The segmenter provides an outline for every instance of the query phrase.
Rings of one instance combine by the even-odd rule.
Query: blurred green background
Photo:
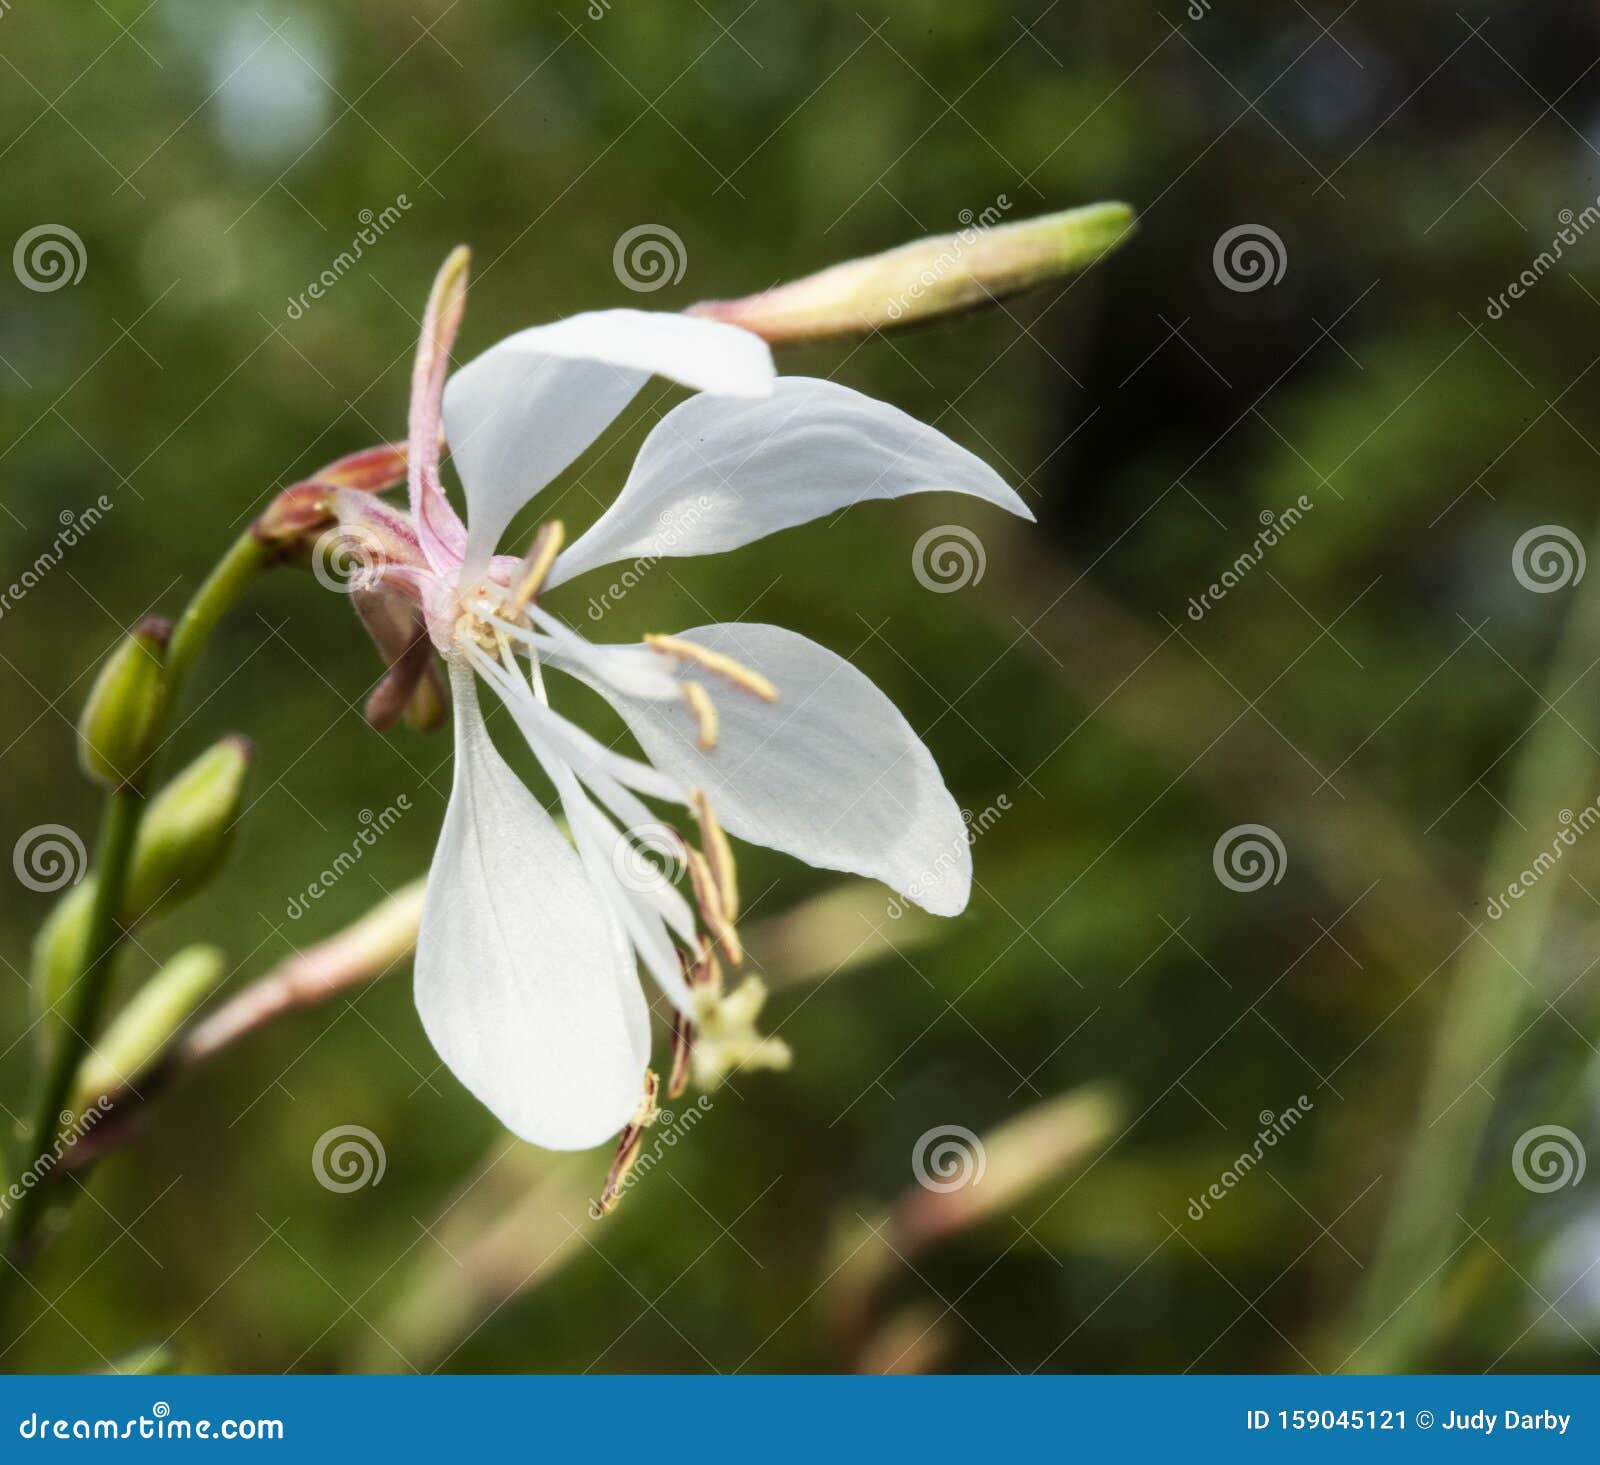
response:
[[[461,350],[573,310],[737,295],[1003,207],[1009,218],[1115,197],[1140,210],[1136,240],[1083,277],[931,329],[783,353],[783,369],[835,377],[935,423],[1005,472],[1039,514],[1033,529],[964,499],[875,504],[717,559],[659,566],[606,617],[610,638],[739,617],[788,625],[851,657],[922,731],[963,808],[1004,811],[977,843],[973,906],[938,929],[890,916],[887,894],[741,848],[753,954],[773,975],[769,1019],[798,1055],[791,1074],[739,1076],[603,1224],[586,1218],[607,1154],[556,1163],[515,1148],[436,1061],[416,1021],[406,975],[276,1028],[159,1104],[138,1142],[94,1171],[1,1345],[0,1368],[81,1369],[165,1339],[190,1369],[722,1370],[1288,1370],[1336,1367],[1398,1173],[1432,1029],[1450,1009],[1454,962],[1486,942],[1477,874],[1529,725],[1583,727],[1594,687],[1540,689],[1571,593],[1531,594],[1512,573],[1513,544],[1536,524],[1589,535],[1596,472],[1600,240],[1581,239],[1498,319],[1486,307],[1599,192],[1600,25],[1577,3],[1238,6],[906,3],[256,3],[112,0],[77,8],[14,2],[0,19],[4,247],[46,222],[82,238],[84,277],[51,292],[0,279],[0,580],[14,579],[101,493],[115,508],[0,618],[0,773],[6,842],[45,822],[92,836],[98,800],[76,773],[71,728],[91,671],[126,624],[179,606],[223,546],[278,489],[339,454],[403,433],[410,350],[430,276],[452,244],[470,242],[477,262]],[[346,601],[287,570],[269,576],[214,639],[190,689],[171,767],[234,729],[260,746],[237,848],[205,898],[149,928],[119,968],[127,986],[189,940],[220,940],[245,982],[426,869],[449,781],[448,739],[368,731],[358,710],[378,668]],[[1544,959],[1563,997],[1516,1023],[1442,1305],[1438,1367],[1588,1368],[1600,1322],[1594,1181],[1540,1195],[1507,1183],[1510,1142],[1536,1122],[1589,1126],[1600,842],[1567,855]],[[914,1253],[860,1237],[909,1191],[918,1139],[952,1125],[979,1133],[1089,1084],[1047,1143],[1023,1136],[1037,1182]],[[0,908],[6,1108],[23,1111],[28,947],[50,900],[12,883]],[[675,392],[659,383],[541,505],[581,530],[622,482],[632,449]],[[373,1130],[388,1157],[381,1184],[340,1195],[316,1183],[312,1147],[341,1123]],[[912,571],[917,537],[950,522],[977,532],[987,572],[954,594],[930,593]],[[1268,825],[1287,852],[1280,881],[1240,893],[1213,873],[1217,840],[1239,824]],[[682,278],[635,292],[613,270],[618,238],[648,223],[682,239]],[[1219,238],[1246,223],[1281,240],[1281,280],[1229,289],[1213,263]],[[1185,610],[1301,494],[1316,508],[1200,620]],[[288,904],[402,794],[412,808],[306,916]],[[1304,1094],[1309,1115],[1198,1219],[1189,1205]],[[321,300],[289,306],[386,206],[400,216]],[[1525,825],[1530,858],[1599,787],[1592,773]],[[550,602],[583,630],[604,570]]]

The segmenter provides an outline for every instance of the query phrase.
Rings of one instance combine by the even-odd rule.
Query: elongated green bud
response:
[[[125,926],[187,898],[207,882],[226,853],[254,751],[248,739],[235,735],[222,739],[183,770],[149,804],[140,823],[127,886],[127,902],[122,917]]]
[[[160,1058],[184,1025],[225,976],[226,965],[223,953],[214,947],[197,945],[184,949],[153,975],[111,1022],[98,1044],[84,1058],[75,1077],[71,1107],[76,1114],[86,1111],[100,1096],[114,1094],[132,1085]]]
[[[158,911],[169,909],[201,890],[222,863],[242,799],[253,748],[247,739],[231,735],[210,748],[173,779],[146,807],[134,848],[119,922],[128,930]],[[32,959],[32,986],[38,1014],[58,1006],[82,971],[84,939],[96,880],[92,872],[59,901],[35,938]]]
[[[91,779],[106,786],[119,787],[134,781],[154,748],[162,698],[162,667],[164,651],[171,632],[170,621],[149,617],[119,644],[102,666],[93,685],[78,724],[78,746],[81,765]]]
[[[62,1001],[81,974],[84,953],[83,948],[95,880],[90,875],[59,900],[38,932],[33,943],[31,967],[31,992],[36,1016],[43,1017]]]
[[[1030,286],[1085,269],[1122,243],[1134,229],[1134,211],[1124,203],[1103,203],[1010,223],[998,222],[1011,202],[1003,195],[981,215],[962,214],[965,227],[956,233],[919,240],[871,257],[846,262],[748,298],[695,304],[687,313],[741,326],[776,344],[850,336],[921,322],[994,302]]]

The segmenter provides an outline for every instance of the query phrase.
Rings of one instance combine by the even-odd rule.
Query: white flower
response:
[[[618,1133],[639,1105],[651,1042],[640,963],[688,1022],[697,1004],[684,975],[711,937],[737,962],[736,893],[724,830],[823,867],[878,879],[938,915],[964,909],[972,876],[965,824],[927,749],[886,697],[848,663],[798,634],[765,624],[713,624],[628,645],[592,644],[551,616],[538,597],[582,572],[618,561],[720,552],[864,500],[935,490],[965,492],[1031,519],[1020,498],[975,456],[900,412],[829,381],[777,377],[765,342],[732,325],[668,314],[609,309],[518,332],[444,379],[464,300],[465,254],[458,251],[436,281],[418,354],[411,412],[410,515],[354,490],[335,495],[340,521],[365,544],[382,593],[419,611],[450,672],[457,744],[453,789],[431,870],[416,961],[415,997],[423,1025],[444,1062],[512,1132],[550,1149],[589,1148]],[[522,560],[495,554],[510,519],[598,437],[654,373],[698,390],[652,429],[618,498],[585,535],[561,550],[559,525],[546,524]],[[606,748],[548,705],[544,669],[555,668],[602,693],[621,714],[648,762]],[[501,700],[557,789],[571,833],[570,842],[494,748],[480,710],[480,679]],[[690,850],[640,796],[691,807],[705,850]],[[441,422],[466,499],[465,525],[450,506],[437,475]],[[686,863],[693,902],[667,877]]]

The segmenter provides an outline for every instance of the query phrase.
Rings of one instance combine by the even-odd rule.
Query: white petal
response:
[[[991,468],[937,430],[890,406],[832,382],[785,376],[767,398],[750,402],[697,396],[671,410],[648,435],[622,493],[602,517],[559,558],[549,581],[554,585],[601,564],[633,559],[721,552],[860,502],[931,491],[952,491],[972,495],[1031,520],[1031,511]]]
[[[928,750],[893,704],[857,668],[803,636],[768,624],[707,625],[681,633],[684,638],[734,657],[776,683],[781,699],[772,705],[717,683],[708,683],[721,722],[717,748],[707,754],[698,747],[696,725],[684,705],[611,697],[652,762],[671,778],[705,790],[723,827],[740,838],[790,853],[812,865],[878,879],[936,915],[954,915],[966,907],[972,877],[967,827]]]
[[[471,672],[459,667],[452,669],[457,741],[454,785],[430,874],[415,967],[415,996],[424,1029],[446,1065],[508,1128],[525,1139],[550,1149],[581,1149],[600,1144],[625,1125],[640,1097],[649,1050],[648,1016],[631,956],[571,845],[496,751],[482,722]]]
[[[445,390],[443,412],[446,434],[468,503],[467,574],[479,574],[514,514],[591,444],[654,373],[705,392],[751,397],[769,392],[775,373],[768,345],[752,333],[725,324],[672,314],[619,309],[583,314],[513,334],[454,374]]]

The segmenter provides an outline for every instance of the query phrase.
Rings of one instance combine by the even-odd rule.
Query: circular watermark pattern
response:
[[[1512,566],[1515,579],[1526,589],[1543,595],[1580,583],[1586,570],[1586,557],[1582,542],[1574,532],[1557,524],[1545,524],[1528,529],[1516,541],[1512,554]]]
[[[16,241],[13,252],[13,268],[17,279],[25,288],[38,293],[48,293],[79,282],[87,270],[87,252],[81,237],[70,227],[59,224],[41,224],[27,230]]]
[[[923,588],[941,594],[954,592],[981,581],[986,570],[986,551],[977,534],[961,525],[946,524],[934,527],[921,534],[914,547],[912,559],[915,578]]]
[[[618,281],[630,290],[643,293],[653,292],[682,279],[687,266],[687,251],[681,236],[666,225],[648,223],[631,227],[617,239],[613,251],[613,267]]]
[[[317,1140],[312,1153],[311,1165],[314,1176],[325,1189],[340,1193],[347,1193],[380,1183],[386,1170],[386,1151],[378,1136],[371,1130],[359,1125],[342,1125],[327,1130]]]
[[[1526,1131],[1516,1140],[1512,1153],[1511,1166],[1517,1181],[1528,1191],[1545,1193],[1580,1184],[1586,1169],[1586,1151],[1581,1139],[1571,1130],[1561,1125],[1540,1125]]]
[[[374,546],[362,535],[341,527],[334,527],[322,534],[314,544],[311,555],[311,570],[317,582],[325,588],[341,594],[349,594],[376,588],[380,575],[380,558]]]
[[[1213,869],[1220,882],[1233,891],[1247,893],[1281,881],[1287,865],[1286,849],[1279,835],[1267,826],[1256,824],[1242,824],[1225,831],[1216,842],[1213,852]]]
[[[676,882],[683,873],[686,862],[683,841],[676,831],[664,823],[637,825],[626,834],[618,834],[612,852],[613,871],[618,881],[625,889],[638,894],[652,894]]]
[[[1287,252],[1281,237],[1270,227],[1258,224],[1241,224],[1227,230],[1216,241],[1212,257],[1213,269],[1218,281],[1228,289],[1238,293],[1250,293],[1281,281],[1287,270]]]
[[[51,893],[79,882],[86,873],[88,858],[84,842],[72,829],[60,824],[44,824],[29,829],[15,842],[13,854],[13,870],[19,882],[30,890],[40,893]]]
[[[937,1126],[923,1133],[915,1143],[912,1154],[912,1169],[919,1185],[932,1192],[947,1193],[978,1185],[982,1181],[987,1167],[986,1150],[979,1138],[971,1129],[952,1124]]]

